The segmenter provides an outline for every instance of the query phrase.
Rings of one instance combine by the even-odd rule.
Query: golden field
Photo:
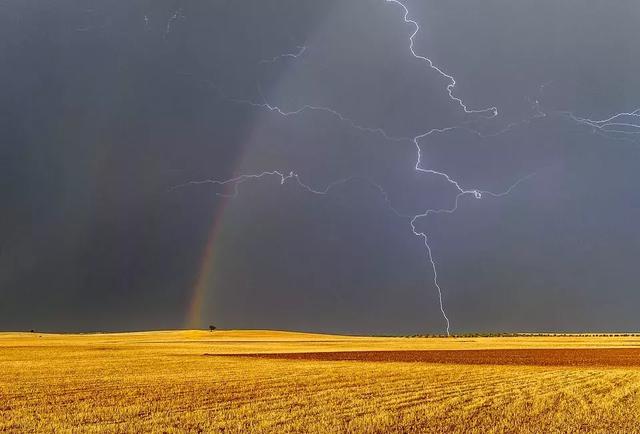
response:
[[[278,432],[478,432],[640,432],[640,338],[629,336],[610,337],[564,336],[477,338],[386,338],[337,336],[265,331],[170,331],[114,334],[61,335],[30,333],[0,333],[0,432]]]

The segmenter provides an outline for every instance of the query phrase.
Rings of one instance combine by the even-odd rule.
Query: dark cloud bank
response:
[[[409,214],[452,205],[456,192],[442,177],[415,173],[415,145],[359,130],[324,111],[308,111],[289,117],[233,100],[267,101],[291,112],[307,104],[332,108],[358,123],[402,138],[466,122],[488,134],[517,122],[505,133],[484,138],[462,129],[422,139],[423,166],[446,172],[467,187],[501,191],[523,176],[536,173],[503,198],[461,199],[458,212],[421,219],[417,226],[428,231],[452,331],[638,330],[640,233],[640,141],[615,139],[560,115],[562,110],[597,119],[636,109],[640,98],[639,10],[635,1],[407,2],[411,15],[421,26],[414,48],[457,79],[456,93],[470,108],[499,107],[499,117],[475,122],[447,97],[446,79],[410,55],[407,40],[414,28],[403,22],[401,7],[381,1],[80,1],[8,0],[0,3],[0,192],[4,204],[0,216],[0,329],[85,330],[158,329],[184,327],[214,221],[218,221],[202,303],[202,325],[371,333],[443,332],[444,326],[423,245],[370,184],[355,180],[319,197],[275,178],[240,184],[238,198],[223,200],[215,184],[170,189],[189,180],[218,179],[267,170],[296,171],[304,182],[321,189],[334,180],[354,175],[373,179],[385,188],[395,208]],[[301,57],[273,57],[298,51],[306,45]]]

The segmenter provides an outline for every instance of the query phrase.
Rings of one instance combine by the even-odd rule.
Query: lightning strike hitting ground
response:
[[[535,113],[531,118],[512,123],[492,134],[484,134],[468,126],[469,120],[454,126],[432,129],[413,137],[398,137],[390,135],[382,128],[362,125],[332,108],[307,104],[290,112],[269,103],[258,86],[258,90],[264,102],[257,102],[249,99],[227,97],[219,87],[207,82],[224,97],[233,102],[267,110],[284,117],[289,117],[307,111],[316,111],[328,113],[359,131],[380,135],[389,141],[406,141],[414,144],[417,153],[414,169],[419,172],[443,178],[458,190],[452,208],[428,209],[419,214],[404,214],[392,206],[390,199],[383,187],[372,180],[354,176],[341,179],[332,182],[322,189],[315,188],[301,181],[300,177],[296,171],[286,172],[275,170],[254,174],[246,174],[223,180],[212,179],[189,181],[174,187],[170,190],[193,185],[211,184],[221,186],[233,185],[232,193],[215,193],[220,196],[237,197],[239,185],[251,180],[257,180],[267,177],[279,177],[281,185],[291,179],[305,190],[313,194],[326,195],[335,187],[357,179],[363,180],[378,190],[391,210],[397,215],[408,219],[412,234],[423,240],[427,258],[433,272],[433,283],[437,290],[439,302],[439,307],[446,324],[446,334],[450,335],[451,324],[444,305],[443,292],[439,283],[436,263],[427,233],[416,228],[417,221],[430,215],[442,213],[453,214],[458,208],[460,199],[466,196],[472,196],[476,199],[481,199],[485,196],[496,198],[506,196],[521,183],[530,178],[532,174],[518,180],[503,192],[496,193],[476,188],[465,188],[447,173],[433,169],[422,167],[422,153],[419,142],[434,134],[441,134],[462,128],[482,137],[491,137],[499,135],[533,119],[548,115],[541,110],[538,101],[533,104]],[[408,47],[411,56],[427,64],[430,69],[434,70],[449,81],[446,90],[451,101],[455,103],[467,114],[477,114],[483,119],[492,119],[499,115],[496,107],[477,109],[470,109],[461,98],[454,94],[456,79],[437,66],[427,57],[417,54],[414,49],[414,39],[420,29],[418,23],[410,17],[408,8],[398,0],[384,0],[403,9],[403,23],[411,24],[414,28],[408,39]],[[259,64],[272,64],[286,58],[298,58],[307,50],[307,46],[299,46],[299,51],[275,56],[271,59],[261,60]],[[609,119],[601,121],[582,120],[602,129],[613,125],[617,115]],[[636,111],[627,115],[640,117]]]

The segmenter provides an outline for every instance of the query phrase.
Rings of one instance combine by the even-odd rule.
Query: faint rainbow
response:
[[[225,212],[231,200],[231,197],[223,197],[222,202],[217,208],[208,234],[207,241],[204,247],[194,285],[189,299],[185,325],[189,328],[199,328],[203,326],[202,313],[208,294],[211,289],[216,260],[216,241],[223,231]],[[244,171],[238,169],[246,167],[264,167],[264,164],[254,164],[254,156],[246,150],[251,149],[256,141],[260,141],[260,133],[261,121],[260,116],[250,131],[249,140],[245,140],[233,173],[243,173]],[[285,72],[281,77],[276,87],[279,92],[286,91],[286,84],[288,80],[288,73]],[[337,17],[342,15],[334,10],[338,5],[334,5],[329,9],[334,12],[327,14]],[[312,41],[314,37],[310,32],[307,36],[308,41]],[[323,24],[327,17],[318,22]],[[233,189],[236,187],[230,184],[228,188]],[[274,170],[270,166],[267,170]]]
[[[214,268],[216,251],[216,240],[223,226],[222,223],[226,207],[228,203],[228,198],[224,197],[220,205],[216,208],[214,217],[211,225],[209,231],[198,268],[198,271],[188,305],[186,320],[186,327],[190,329],[196,329],[203,327],[202,317],[202,313],[206,295],[210,286]]]

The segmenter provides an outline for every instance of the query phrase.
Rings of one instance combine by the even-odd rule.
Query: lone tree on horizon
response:
[[[211,332],[215,330],[216,330],[216,326],[212,325],[209,325],[209,331]]]

